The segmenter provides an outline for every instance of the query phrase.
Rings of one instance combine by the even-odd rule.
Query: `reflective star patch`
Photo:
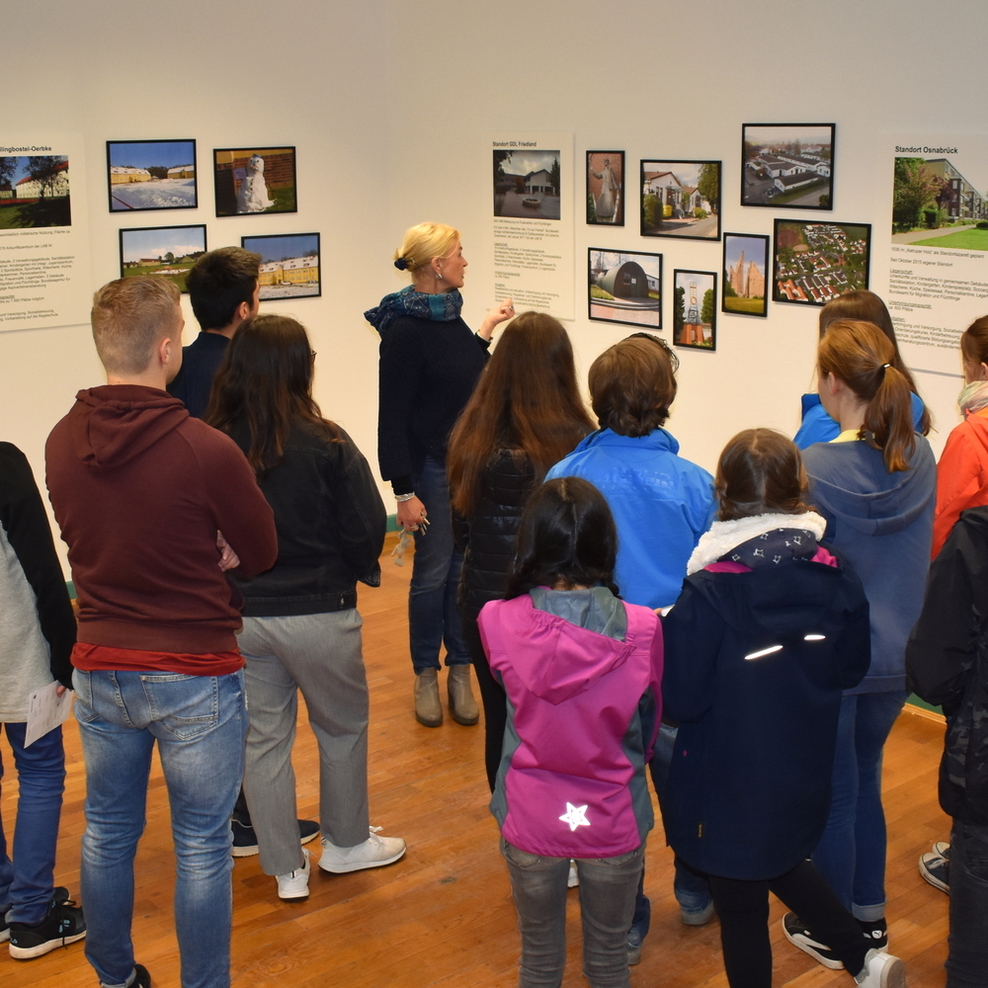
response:
[[[566,803],[567,809],[566,813],[557,819],[569,825],[571,832],[575,831],[580,826],[591,826],[586,816],[588,804],[578,807],[568,802]]]

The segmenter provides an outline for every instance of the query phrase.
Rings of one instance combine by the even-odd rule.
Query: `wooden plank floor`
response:
[[[279,901],[274,880],[260,872],[257,857],[236,860],[234,871],[233,984],[247,988],[298,988],[394,986],[398,988],[511,988],[517,981],[518,938],[505,868],[497,849],[497,828],[487,809],[482,727],[464,728],[449,720],[438,730],[418,726],[411,712],[412,677],[406,647],[405,594],[411,566],[397,568],[385,554],[383,588],[361,592],[360,608],[365,618],[365,652],[371,691],[370,764],[371,820],[388,834],[406,838],[410,850],[402,861],[387,868],[334,877],[313,868],[309,899],[298,904]],[[914,988],[938,988],[944,984],[948,898],[919,878],[915,862],[934,840],[948,838],[948,821],[936,803],[936,774],[943,728],[935,721],[907,712],[896,723],[885,758],[885,798],[889,821],[888,892],[891,947],[907,962],[908,982]],[[682,926],[671,890],[671,856],[657,828],[648,848],[647,890],[653,901],[652,931],[645,944],[640,965],[632,969],[632,985],[667,988],[724,988],[717,921],[700,930]],[[146,830],[136,862],[138,889],[133,930],[138,960],[148,966],[157,987],[178,988],[177,950],[172,921],[173,861],[166,794],[156,762],[149,792]],[[5,988],[92,988],[96,980],[79,943],[32,961],[16,962],[0,946],[0,984]],[[77,894],[84,779],[78,735],[74,719],[66,727],[68,774],[56,879]],[[811,988],[854,985],[844,972],[827,970],[786,942],[780,930],[782,904],[772,902],[775,983]],[[317,755],[311,732],[302,725],[295,748],[299,810],[302,816],[317,817]],[[577,892],[569,901],[569,958],[564,987],[582,988]],[[3,815],[11,827],[16,784],[7,751]]]

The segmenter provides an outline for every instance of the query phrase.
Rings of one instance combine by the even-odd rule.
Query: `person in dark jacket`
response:
[[[495,327],[515,314],[510,298],[492,308],[475,334],[460,315],[463,303],[461,293],[467,265],[458,231],[444,224],[422,223],[408,229],[393,264],[410,275],[413,283],[401,291],[388,294],[364,316],[381,334],[378,445],[381,476],[390,481],[396,500],[396,518],[403,531],[414,533],[415,551],[409,595],[409,646],[415,678],[414,695],[416,721],[426,727],[439,727],[443,720],[438,681],[441,651],[445,646],[450,714],[459,724],[475,725],[480,717],[470,684],[470,656],[463,639],[456,599],[462,557],[453,540],[445,459],[449,433],[470,397],[485,363]]]
[[[364,457],[341,428],[323,418],[311,394],[314,357],[304,327],[288,316],[266,315],[247,320],[234,336],[217,377],[206,421],[230,435],[244,451],[274,512],[279,551],[276,565],[249,582],[235,581],[245,598],[244,625],[238,644],[244,656],[249,718],[244,786],[259,845],[262,871],[277,877],[279,897],[288,900],[308,896],[309,854],[299,843],[291,753],[296,729],[297,693],[301,689],[320,754],[320,817],[323,850],[318,867],[336,873],[388,865],[406,853],[403,839],[379,836],[369,828],[367,780],[368,692],[361,645],[361,618],[356,609],[356,583],[380,586],[379,562],[386,522],[384,507]]]
[[[666,835],[676,854],[692,867],[707,874],[720,919],[725,964],[730,988],[771,988],[772,956],[768,928],[768,891],[772,892],[819,930],[855,981],[874,988],[905,985],[901,961],[868,945],[858,925],[808,859],[826,823],[842,690],[856,685],[867,671],[869,660],[869,608],[859,578],[820,544],[826,522],[805,504],[806,479],[795,444],[773,430],[755,429],[739,433],[726,445],[717,467],[718,518],[692,553],[682,594],[664,621],[666,654],[662,696],[666,714],[679,722],[667,798],[662,805]]]
[[[907,686],[926,701],[942,706],[947,723],[939,781],[940,805],[953,819],[949,863],[950,918],[946,988],[984,988],[988,983],[988,506],[964,510],[931,568],[923,608],[906,648]]]
[[[477,628],[477,617],[485,602],[503,598],[512,561],[520,517],[530,492],[541,482],[547,469],[594,429],[577,385],[571,341],[561,323],[546,313],[525,312],[506,325],[500,341],[452,433],[447,458],[457,544],[465,551],[458,595],[464,638],[476,672],[485,716],[487,777],[492,792],[500,761],[506,715],[504,688],[491,674]]]

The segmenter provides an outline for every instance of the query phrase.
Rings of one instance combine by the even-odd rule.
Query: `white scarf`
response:
[[[780,529],[807,529],[820,541],[826,529],[826,520],[816,512],[809,511],[800,514],[780,513],[767,513],[726,521],[714,521],[710,529],[701,537],[688,562],[686,575],[691,575],[720,559],[733,548],[764,533]]]

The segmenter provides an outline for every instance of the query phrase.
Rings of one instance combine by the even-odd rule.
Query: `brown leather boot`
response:
[[[415,716],[417,721],[425,727],[436,727],[441,726],[443,719],[443,711],[440,702],[438,684],[438,670],[434,668],[429,668],[416,675],[414,690],[415,704]]]
[[[448,703],[450,714],[457,723],[466,726],[472,726],[477,724],[479,720],[479,709],[472,693],[470,678],[471,665],[460,664],[449,666],[447,683],[448,693]]]

